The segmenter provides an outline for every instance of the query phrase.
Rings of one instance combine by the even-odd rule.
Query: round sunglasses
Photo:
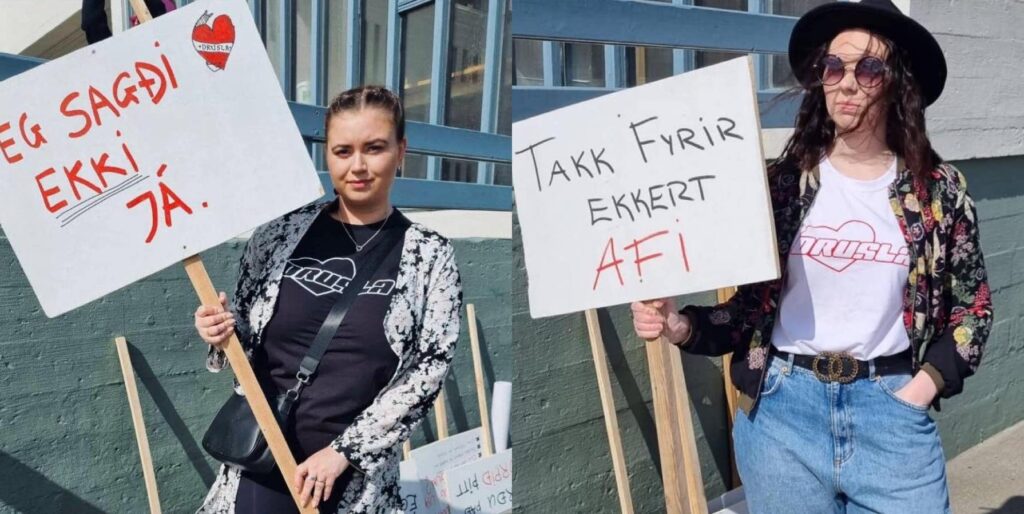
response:
[[[861,87],[872,88],[877,87],[882,84],[888,67],[881,59],[871,56],[866,56],[857,61],[854,70],[854,75],[857,82]],[[846,75],[846,65],[837,55],[829,54],[822,58],[816,66],[820,78],[823,85],[832,86],[840,83]]]

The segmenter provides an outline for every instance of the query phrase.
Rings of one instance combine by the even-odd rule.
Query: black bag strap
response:
[[[399,225],[381,233],[381,238],[360,257],[360,266],[355,275],[335,302],[316,335],[306,355],[302,360],[296,376],[297,384],[286,393],[292,400],[296,399],[315,373],[326,350],[351,306],[364,286],[378,269],[382,263],[402,248],[405,234]]]

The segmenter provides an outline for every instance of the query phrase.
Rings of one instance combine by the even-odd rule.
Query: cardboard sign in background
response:
[[[448,488],[448,501],[452,514],[499,514],[512,510],[512,450],[506,450],[464,465],[445,471],[445,481]]]
[[[780,276],[773,219],[767,186],[750,57],[744,57],[560,109],[513,124],[513,181],[528,276],[530,312],[534,318],[773,279]]]
[[[199,1],[109,39],[85,48],[0,83],[0,222],[47,316],[53,317],[78,307],[249,230],[322,196],[322,188],[245,1],[239,0]]]
[[[426,513],[442,513],[451,512],[449,506],[448,488],[444,479],[444,472],[449,469],[473,462],[482,457],[482,429],[478,427],[411,450],[409,460],[415,463],[410,469],[414,471],[421,487],[417,493],[414,485],[416,481],[402,475],[402,495],[406,496],[406,489],[411,494],[418,494]]]

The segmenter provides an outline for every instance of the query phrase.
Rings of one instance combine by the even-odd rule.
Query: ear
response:
[[[399,167],[404,167],[404,161],[406,153],[408,143],[407,138],[403,138],[399,143],[399,155],[398,153],[399,161]]]

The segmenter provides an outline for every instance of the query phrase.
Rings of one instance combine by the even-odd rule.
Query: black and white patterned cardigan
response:
[[[460,330],[461,284],[452,246],[442,235],[415,222],[406,231],[395,292],[383,322],[387,339],[399,360],[395,375],[376,398],[330,446],[343,454],[358,471],[343,494],[337,513],[401,512],[401,501],[398,489],[400,446],[425,416],[439,392],[451,361]],[[319,213],[334,202],[322,201],[298,209],[259,228],[249,240],[241,259],[238,282],[230,305],[236,319],[236,331],[250,359],[273,313],[287,259]],[[232,514],[240,475],[236,469],[223,465],[198,514]],[[212,348],[205,363],[210,371],[219,371],[227,365],[225,354]]]

